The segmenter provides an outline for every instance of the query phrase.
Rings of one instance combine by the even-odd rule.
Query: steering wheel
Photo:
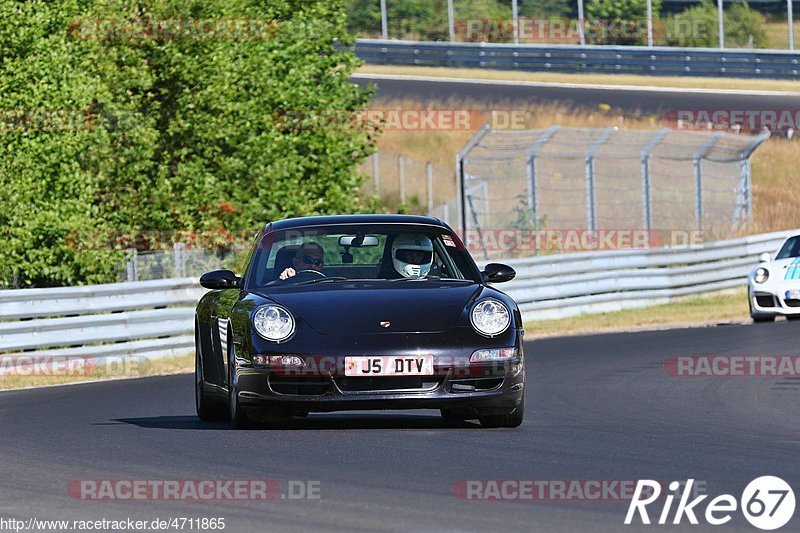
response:
[[[304,269],[296,272],[296,275],[305,274],[310,274],[315,276],[316,277],[328,277],[323,272],[311,269]]]

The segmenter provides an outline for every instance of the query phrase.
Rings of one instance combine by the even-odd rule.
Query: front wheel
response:
[[[479,419],[481,426],[489,428],[500,428],[498,427],[514,428],[518,427],[522,424],[524,417],[525,396],[523,392],[523,395],[519,405],[514,410],[512,413],[505,415],[489,415],[481,416]]]
[[[203,375],[203,368],[201,346],[198,326],[196,323],[195,328],[195,394],[196,412],[199,419],[205,421],[216,421],[224,418],[224,408],[216,401],[207,394],[205,390],[205,381]]]
[[[229,415],[230,423],[233,429],[246,429],[250,427],[250,421],[240,405],[238,394],[234,380],[234,374],[235,358],[233,352],[233,342],[228,342],[228,393]]]

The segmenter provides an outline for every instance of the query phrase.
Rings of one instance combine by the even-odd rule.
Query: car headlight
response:
[[[509,327],[511,320],[511,314],[507,306],[500,301],[492,298],[479,301],[473,308],[470,314],[470,317],[473,328],[480,334],[491,337],[499,334],[503,332]]]
[[[260,306],[253,315],[253,325],[258,334],[265,339],[270,341],[279,342],[287,339],[294,333],[295,327],[295,321],[291,313],[284,307],[272,304]]]
[[[494,348],[492,349],[481,349],[474,352],[473,353],[470,358],[470,362],[474,363],[502,361],[515,360],[517,357],[517,348]]]
[[[767,281],[769,277],[769,271],[765,268],[762,267],[757,269],[755,273],[754,280],[757,283],[761,284]]]

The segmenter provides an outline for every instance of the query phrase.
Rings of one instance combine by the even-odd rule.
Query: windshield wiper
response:
[[[299,285],[312,284],[326,282],[346,281],[349,279],[345,277],[322,277],[316,279],[310,280],[303,282],[297,284]]]

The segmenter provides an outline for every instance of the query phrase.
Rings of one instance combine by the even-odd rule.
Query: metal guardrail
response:
[[[395,40],[358,39],[354,49],[358,57],[370,64],[464,67],[532,71],[638,74],[670,76],[703,76],[798,79],[800,75],[800,53],[777,50],[727,49],[590,45],[584,46],[527,44],[426,42]]]
[[[757,265],[759,255],[765,252],[774,253],[792,232],[776,232],[694,246],[690,248],[604,251],[544,256],[528,259],[512,259],[503,261],[517,270],[517,277],[512,281],[499,287],[513,297],[518,303],[526,321],[561,318],[583,314],[638,308],[667,302],[673,297],[698,294],[744,286],[748,275]]]
[[[111,356],[152,358],[192,352],[194,343],[193,330],[194,306],[204,292],[194,278],[174,279],[78,287],[0,291],[0,352],[6,361],[15,357],[103,358]],[[791,232],[778,232],[707,244],[687,249],[659,249],[586,252],[507,260],[517,271],[517,278],[501,287],[519,303],[526,321],[572,316],[578,314],[638,307],[664,302],[675,296],[704,293],[743,285],[762,252],[774,252]]]
[[[67,358],[93,358],[133,356],[147,358],[175,355],[192,351],[194,346],[193,325],[194,307],[204,292],[195,278],[174,279],[74,287],[8,290],[0,291],[0,352],[5,360],[10,361],[15,357],[36,358],[52,357]]]

